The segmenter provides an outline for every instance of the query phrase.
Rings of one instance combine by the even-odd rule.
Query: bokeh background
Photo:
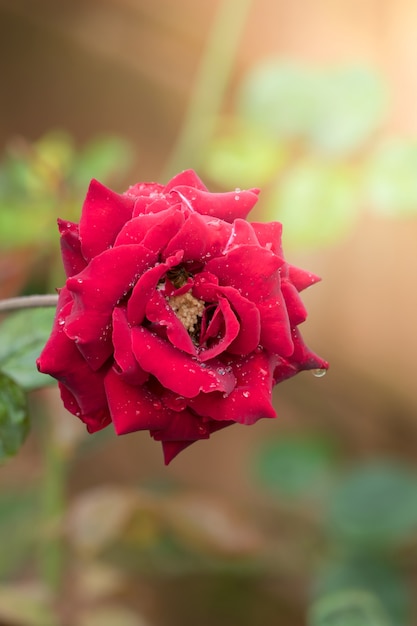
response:
[[[188,626],[276,624],[283,626],[408,626],[417,620],[417,501],[416,332],[417,140],[416,3],[411,0],[199,0],[36,0],[0,0],[0,297],[50,291],[62,282],[55,228],[56,216],[77,220],[88,180],[94,176],[119,191],[139,180],[167,181],[178,170],[193,167],[213,191],[258,186],[263,190],[253,219],[282,221],[287,260],[321,275],[324,281],[303,295],[310,315],[303,329],[307,344],[332,363],[327,377],[317,379],[308,372],[276,388],[274,395],[278,419],[248,428],[236,426],[188,449],[165,469],[159,447],[144,432],[117,439],[109,430],[92,437],[62,409],[54,386],[30,393],[31,432],[17,455],[4,462],[0,471],[0,623],[9,626]],[[0,326],[0,368],[27,389],[37,387],[29,372],[25,381],[6,355],[28,328],[25,319],[9,315]],[[29,329],[32,335],[51,324],[42,312]]]

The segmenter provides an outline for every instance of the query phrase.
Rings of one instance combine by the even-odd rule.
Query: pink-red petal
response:
[[[139,277],[156,259],[156,254],[140,245],[126,245],[110,249],[95,257],[83,271],[67,280],[67,287],[73,297],[74,305],[66,323],[65,329],[68,337],[76,342],[83,355],[93,369],[99,369],[112,353],[113,349],[111,339],[111,318],[114,307],[128,292],[133,286]]]
[[[79,228],[82,251],[84,258],[88,261],[112,246],[118,233],[124,224],[131,218],[134,204],[132,199],[128,196],[117,194],[100,183],[93,179],[90,184],[83,206]]]
[[[78,225],[74,223],[58,219],[58,226],[61,237],[60,240],[61,251],[65,273],[67,277],[71,276],[78,273],[84,269],[87,263],[82,254],[81,249],[81,243],[79,237],[79,232]]]
[[[189,208],[203,215],[209,215],[230,222],[238,218],[244,219],[257,202],[259,190],[253,190],[218,193],[212,193],[191,187],[180,185],[172,189],[171,193],[178,195]]]
[[[149,372],[157,378],[161,384],[174,392],[189,398],[195,396],[201,391],[209,392],[218,390],[224,393],[230,393],[235,384],[235,377],[231,372],[227,372],[221,367],[216,364],[200,364],[196,359],[177,349],[168,342],[142,326],[132,328],[132,343],[134,355],[143,369]]]

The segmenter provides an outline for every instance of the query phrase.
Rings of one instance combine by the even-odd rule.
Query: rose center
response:
[[[205,308],[205,302],[196,298],[189,292],[175,296],[168,297],[168,302],[174,312],[189,333],[191,335],[195,334],[198,327]]]

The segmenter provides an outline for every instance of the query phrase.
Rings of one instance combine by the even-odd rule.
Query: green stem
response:
[[[67,472],[67,460],[65,452],[54,437],[52,420],[47,417],[43,434],[43,448],[44,474],[41,507],[45,532],[39,557],[42,577],[50,589],[56,592],[60,589],[64,566],[64,547],[61,528],[62,518],[65,508],[65,491]]]
[[[165,170],[164,178],[168,179],[178,172],[191,166],[198,167],[206,150],[209,141],[213,134],[234,63],[242,31],[245,25],[252,0],[223,0],[220,4],[197,75],[186,116],[176,144]]]

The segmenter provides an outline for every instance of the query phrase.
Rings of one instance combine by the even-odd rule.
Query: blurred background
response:
[[[29,394],[31,431],[26,439],[26,422],[4,458],[0,473],[0,624],[7,626],[205,626],[278,624],[282,626],[408,626],[417,621],[417,401],[415,390],[417,335],[412,329],[416,311],[417,141],[416,3],[411,0],[199,0],[36,0],[0,0],[0,297],[51,291],[64,281],[57,249],[56,217],[77,220],[88,182],[93,176],[119,191],[140,180],[165,182],[180,169],[194,168],[212,191],[259,186],[263,191],[251,219],[283,221],[286,259],[321,276],[324,281],[303,295],[310,316],[302,330],[308,346],[332,363],[328,376],[318,379],[306,372],[274,389],[278,419],[248,428],[236,426],[188,449],[165,469],[159,445],[142,432],[117,439],[109,429],[92,437],[61,408],[55,386],[32,392],[40,383],[31,369],[51,323],[51,310],[29,318],[9,315],[0,326],[0,370]],[[26,337],[27,371],[14,367],[13,351]]]

